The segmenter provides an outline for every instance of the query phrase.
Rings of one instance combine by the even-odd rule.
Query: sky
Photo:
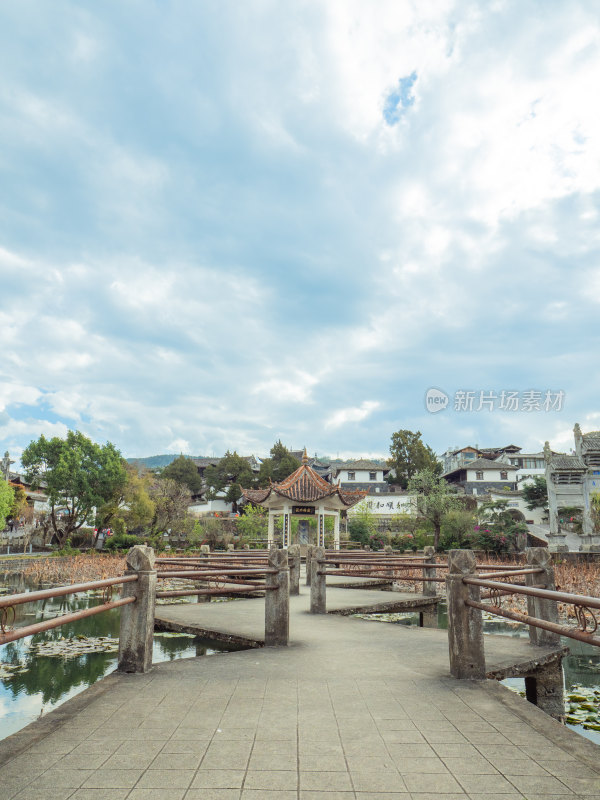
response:
[[[599,312],[600,308],[600,113],[600,19],[596,0],[377,0],[199,0],[107,0],[95,2],[21,0],[0,4],[0,450],[17,459],[30,440],[78,429],[100,444],[111,440],[127,458],[163,453],[267,455],[274,441],[334,457],[387,456],[392,432],[410,428],[439,453],[450,447],[518,445],[537,452],[548,439],[554,449],[570,451],[574,422],[586,432],[600,428]]]

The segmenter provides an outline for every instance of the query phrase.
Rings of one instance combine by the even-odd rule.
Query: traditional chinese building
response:
[[[270,547],[274,542],[275,517],[282,516],[282,544],[285,549],[291,544],[291,516],[307,519],[317,519],[317,545],[325,546],[325,518],[329,516],[334,518],[334,547],[339,550],[340,532],[339,520],[341,511],[347,510],[366,496],[369,491],[361,490],[350,491],[342,489],[339,483],[331,484],[320,476],[308,465],[309,460],[305,449],[300,467],[280,483],[271,483],[269,487],[262,489],[242,489],[244,497],[250,502],[268,508],[268,542]]]
[[[581,550],[585,552],[600,552],[600,531],[596,529],[592,507],[592,496],[600,491],[600,430],[584,434],[577,423],[574,427],[575,455],[565,455],[553,454],[547,441],[544,450],[545,457],[550,529],[549,550],[566,550],[565,536],[560,530],[560,508],[573,508],[580,509],[582,514]]]

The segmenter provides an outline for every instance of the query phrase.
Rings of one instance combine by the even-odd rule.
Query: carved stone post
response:
[[[306,563],[305,561],[306,569],[306,586],[311,586],[311,575],[312,577],[311,566],[312,560],[315,547],[312,545],[308,545],[306,552]]]
[[[289,575],[287,550],[279,549],[273,549],[269,552],[268,561],[268,566],[277,570],[276,573],[266,575],[265,611],[265,646],[280,646],[288,644],[289,636]]]
[[[311,596],[310,613],[326,614],[326,575],[321,573],[325,573],[325,552],[323,547],[315,547],[313,551],[311,563]]]
[[[300,573],[301,560],[300,553],[300,546],[297,544],[289,546],[288,550],[288,554],[290,566],[290,595],[299,595]]]
[[[550,590],[555,590],[555,578],[550,554],[547,548],[528,548],[526,554],[528,567],[542,569],[543,571],[537,574],[529,574],[525,576],[527,586],[543,586]],[[556,601],[528,596],[527,601],[527,612],[530,616],[558,624],[558,610]],[[559,634],[529,625],[530,644],[542,646],[559,646],[560,640]]]
[[[202,557],[206,558],[209,556],[210,552],[210,546],[208,545],[201,545],[200,549],[201,555]]]
[[[138,581],[123,584],[122,597],[135,597],[136,601],[121,608],[118,663],[118,670],[122,672],[137,673],[144,673],[151,669],[152,663],[153,639],[157,576],[155,568],[155,556],[153,548],[143,545],[137,545],[128,552],[126,560],[127,566],[126,574],[138,573]]]
[[[424,549],[424,555],[423,560],[429,564],[434,565],[434,566],[423,568],[423,578],[435,578],[437,575],[437,571],[435,565],[435,548],[431,546],[426,546]],[[434,581],[427,580],[423,582],[422,594],[426,596],[436,596],[437,592],[437,587]]]
[[[463,577],[476,576],[476,560],[472,550],[452,550],[449,554],[449,568],[446,580],[448,615],[448,634],[450,665],[450,671],[453,677],[460,678],[480,679],[485,677],[485,660],[483,638],[482,611],[465,606],[466,599],[480,602],[480,591],[478,586],[463,584]]]

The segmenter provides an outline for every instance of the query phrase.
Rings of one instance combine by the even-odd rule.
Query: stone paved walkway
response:
[[[600,750],[493,681],[461,682],[449,678],[447,644],[439,631],[381,624],[334,615],[309,615],[306,588],[294,606],[291,623],[293,643],[288,648],[257,649],[159,664],[146,676],[114,674],[23,731],[0,743],[0,799],[7,800],[240,800],[286,798],[297,800],[485,800],[567,800],[600,798]]]

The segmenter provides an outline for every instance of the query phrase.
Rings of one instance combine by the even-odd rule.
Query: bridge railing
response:
[[[198,557],[170,557],[157,559],[157,564],[162,568],[156,573],[159,580],[174,578],[194,582],[194,588],[160,590],[156,592],[156,598],[175,598],[195,595],[199,598],[252,596],[265,595],[265,646],[287,645],[289,637],[290,560],[299,575],[299,552],[296,560],[285,550],[274,549],[263,555],[251,554],[246,551],[227,552],[217,555],[213,553]]]
[[[261,592],[265,595],[265,646],[287,645],[289,638],[289,554],[283,550],[272,550],[267,557],[232,565],[224,560],[217,563],[201,562],[201,568],[194,558],[183,564],[184,559],[159,559],[159,564],[164,568],[164,561],[170,562],[172,569],[155,569],[156,561],[153,549],[146,546],[136,546],[129,551],[126,557],[127,568],[125,574],[117,577],[0,597],[0,645],[21,639],[117,608],[121,608],[119,637],[118,670],[125,672],[146,672],[151,668],[156,597],[177,597],[197,594],[222,596]],[[55,618],[16,628],[12,627],[16,617],[15,606],[100,589],[105,590],[104,602],[94,607],[60,615]],[[157,580],[174,577],[203,582],[202,588],[168,591],[157,591]],[[112,600],[112,590],[119,584],[122,588],[120,598]]]
[[[310,548],[307,557],[307,583],[311,588],[311,613],[326,613],[327,577],[367,578],[372,580],[391,581],[410,581],[416,584],[415,591],[420,587],[422,594],[427,597],[436,597],[436,583],[444,582],[444,578],[437,574],[437,569],[444,569],[446,565],[436,563],[435,554],[433,547],[427,547],[422,558],[408,557],[388,552],[381,554],[365,552],[360,554],[352,553],[343,554],[338,551],[326,551],[322,548]]]
[[[127,569],[125,575],[102,580],[56,587],[32,592],[9,595],[0,598],[0,645],[20,639],[116,608],[121,608],[118,662],[119,670],[129,672],[145,672],[150,668],[152,661],[152,634],[153,630],[156,575],[153,549],[143,546],[138,546],[131,549],[127,555]],[[104,602],[94,607],[60,615],[52,619],[16,628],[12,627],[16,617],[15,606],[47,599],[71,595],[98,589],[105,589]],[[120,599],[112,600],[112,589],[119,584],[122,588]]]
[[[451,674],[458,678],[481,678],[485,676],[485,661],[482,614],[484,612],[528,625],[530,642],[536,646],[557,647],[562,636],[600,647],[600,636],[596,635],[598,624],[597,613],[600,609],[600,598],[562,592],[555,589],[554,571],[551,562],[551,555],[546,548],[528,548],[527,553],[527,566],[477,575],[474,554],[468,550],[451,551],[449,555],[449,570],[446,580],[448,604],[448,618],[450,665]],[[558,623],[558,603],[574,606],[578,627],[574,628]],[[502,607],[503,598],[515,595],[527,598],[527,614]]]

